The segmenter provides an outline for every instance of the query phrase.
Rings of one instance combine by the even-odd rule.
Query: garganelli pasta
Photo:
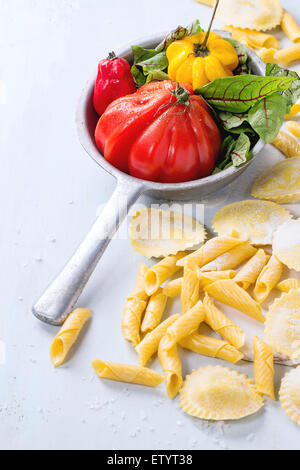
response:
[[[257,51],[257,55],[266,63],[274,63],[274,57],[277,51],[275,48],[268,48],[262,47]]]
[[[239,245],[246,242],[246,240],[242,240],[238,238],[231,236],[222,236],[213,238],[208,241],[198,250],[189,255],[177,262],[177,266],[185,266],[188,262],[191,267],[191,263],[196,266],[200,267],[200,268],[224,253]]]
[[[160,361],[165,377],[166,388],[168,397],[171,399],[175,398],[178,394],[183,382],[182,375],[182,368],[177,346],[176,345],[169,349],[169,343],[168,339],[165,335],[161,341],[159,346],[158,353],[158,357]]]
[[[273,147],[274,146],[287,157],[289,158],[299,156],[300,158],[300,145],[297,141],[296,139],[286,132],[282,131],[280,131],[277,137],[272,143]]]
[[[176,297],[180,295],[181,295],[182,286],[183,282],[183,277],[176,279],[169,282],[165,285],[163,289],[163,293],[168,297]]]
[[[144,320],[143,318],[141,329],[142,333],[146,333],[155,329],[159,324],[163,315],[166,306],[167,300],[167,296],[163,292],[163,291],[160,287],[157,292],[150,297],[145,313]]]
[[[54,340],[51,347],[50,354],[51,359],[54,366],[58,367],[63,364],[66,358],[68,353],[72,347],[75,343],[82,329],[85,324],[89,319],[91,315],[91,311],[88,309],[75,309],[69,316]]]
[[[277,63],[279,63],[284,66],[288,66],[293,62],[298,61],[300,58],[300,43],[297,43],[289,47],[278,50],[274,55],[274,58]]]
[[[207,286],[206,290],[209,295],[217,300],[238,310],[255,319],[260,322],[264,323],[265,321],[260,304],[256,302],[250,295],[236,284],[234,280],[221,280]]]
[[[285,293],[288,293],[290,290],[295,289],[300,289],[300,280],[298,279],[287,279],[277,284],[276,288]]]
[[[180,252],[176,255],[171,255],[165,258],[160,262],[148,270],[148,271],[145,277],[145,290],[149,296],[154,294],[158,290],[161,285],[177,272],[180,268],[176,263],[182,258],[186,256],[186,253]]]
[[[206,286],[218,280],[227,279],[234,279],[236,275],[236,271],[232,270],[222,271],[217,271],[203,272],[199,269],[198,276],[199,274],[200,288],[200,292],[204,290]]]
[[[180,346],[183,348],[205,356],[222,359],[234,364],[238,362],[243,359],[244,355],[229,343],[215,338],[194,333],[180,341]]]
[[[254,290],[254,297],[256,301],[262,303],[268,297],[270,293],[273,289],[278,283],[282,275],[283,271],[283,264],[279,261],[275,255],[273,255],[266,266],[263,269],[257,280]]]
[[[222,271],[231,270],[240,266],[243,262],[247,261],[250,257],[254,256],[257,251],[250,243],[246,242],[221,255],[217,258],[204,266],[200,270],[204,272],[209,271]]]
[[[300,136],[300,123],[295,121],[288,121],[286,122],[286,126],[288,130],[288,131],[296,137],[299,138]]]
[[[239,272],[234,279],[237,284],[241,287],[246,290],[253,284],[256,282],[262,270],[269,260],[270,256],[266,254],[263,249],[259,249],[257,252],[246,264]]]
[[[178,343],[187,336],[188,336],[199,328],[200,324],[205,320],[205,310],[203,305],[201,301],[197,301],[199,302],[188,312],[184,315],[180,316],[180,318],[168,328],[165,339],[164,344],[166,348],[169,345],[170,348]]]
[[[239,349],[244,346],[245,342],[245,334],[242,329],[231,320],[217,308],[211,300],[207,293],[206,294],[203,303],[205,311],[205,323],[207,324],[215,331],[221,336],[232,344],[235,348]]]
[[[122,330],[125,340],[131,342],[134,347],[140,342],[140,328],[143,314],[147,306],[148,296],[145,291],[145,285],[144,278],[149,268],[143,263],[139,265],[137,278],[135,287],[131,295],[127,298],[122,319]]]
[[[284,11],[283,16],[281,22],[281,27],[282,29],[290,40],[294,42],[299,42],[300,40],[300,27],[293,16],[289,13],[286,11]]]
[[[216,0],[195,0],[198,2],[208,6],[214,6]]]
[[[200,297],[199,280],[196,270],[190,269],[187,265],[184,269],[184,274],[182,286],[181,297],[181,308],[183,316],[187,312],[198,302]]]
[[[275,50],[280,48],[280,44],[276,37],[272,34],[268,34],[253,30],[248,29],[236,28],[229,26],[224,26],[223,29],[232,33],[232,36],[235,40],[246,43],[248,47],[257,49],[262,48],[274,48]]]
[[[100,378],[121,382],[143,385],[151,387],[156,387],[162,383],[164,379],[162,375],[150,369],[142,367],[109,362],[104,362],[100,360],[95,360],[92,364],[95,371]]]
[[[274,385],[274,358],[273,351],[272,347],[267,344],[256,336],[253,338],[254,358],[254,370],[256,386],[257,391],[262,394],[267,395],[273,400],[275,400]]]
[[[160,341],[164,337],[167,332],[168,327],[170,326],[180,318],[180,314],[174,315],[170,317],[163,322],[152,331],[146,335],[140,343],[135,348],[138,355],[138,359],[140,366],[145,366],[154,354],[157,353]]]

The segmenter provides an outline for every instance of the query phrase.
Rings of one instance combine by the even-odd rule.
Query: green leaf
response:
[[[147,77],[146,83],[149,83],[153,81],[158,81],[169,80],[169,76],[165,72],[161,71],[152,71]]]
[[[235,146],[235,139],[231,136],[229,135],[223,139],[221,147],[220,154],[219,162],[216,167],[213,174],[215,174],[221,171],[230,163],[232,164],[231,155],[231,154]]]
[[[134,59],[134,64],[136,64],[147,60],[150,59],[158,54],[158,52],[154,49],[146,49],[140,46],[132,46],[132,48]]]
[[[168,61],[165,52],[161,52],[155,56],[141,62],[136,63],[135,65],[138,66],[142,67],[143,69],[144,74],[147,75],[155,71],[162,71],[168,68]]]
[[[166,50],[172,42],[182,39],[187,36],[190,36],[198,33],[203,32],[203,29],[201,28],[199,20],[195,20],[195,21],[185,28],[180,26],[170,33],[167,36],[156,48],[156,51],[161,52]]]
[[[237,140],[235,144],[235,146],[231,154],[232,161],[234,166],[238,167],[242,165],[248,161],[252,156],[252,152],[250,151],[251,147],[251,143],[249,137],[245,134],[241,134]]]
[[[131,73],[133,77],[135,84],[139,87],[143,86],[146,82],[146,77],[140,69],[134,65],[131,68]]]
[[[275,92],[274,94],[270,95],[257,103],[249,110],[249,122],[252,127],[264,142],[270,143],[274,141],[280,131],[286,111],[286,101],[285,97]]]
[[[247,113],[241,114],[227,112],[221,111],[218,115],[220,120],[221,120],[223,125],[226,130],[230,130],[237,127],[241,126],[248,119],[248,115]]]
[[[220,110],[236,113],[242,113],[247,111],[257,102],[263,99],[273,93],[288,90],[295,78],[291,77],[266,77],[251,75],[239,75],[241,76],[228,77],[217,79],[201,88],[194,91],[204,97],[208,103]]]
[[[224,38],[225,40],[231,44],[234,48],[238,56],[239,60],[239,64],[242,65],[246,64],[248,60],[248,55],[245,46],[240,42],[236,40],[229,38]]]
[[[300,79],[299,75],[295,72],[288,69],[279,67],[277,64],[272,64],[270,63],[266,65],[266,76],[289,77],[291,77],[295,79],[291,84],[289,88],[281,93],[286,99],[287,105],[287,112],[289,112],[292,105],[296,103],[296,102],[300,97]]]

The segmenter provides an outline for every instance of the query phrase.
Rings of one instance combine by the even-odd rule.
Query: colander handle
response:
[[[142,183],[130,183],[126,180],[122,180],[118,182],[116,190],[88,234],[71,259],[33,307],[32,312],[39,320],[52,325],[59,326],[63,323],[74,308],[81,293],[103,254],[120,225],[127,215],[130,208],[145,190]]]

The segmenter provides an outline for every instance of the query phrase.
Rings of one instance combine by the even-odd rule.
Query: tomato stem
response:
[[[115,60],[117,57],[114,51],[113,51],[111,52],[110,52],[107,58],[107,60]]]
[[[206,34],[204,41],[201,46],[201,48],[204,52],[207,48],[207,42],[209,38],[209,33],[210,35],[211,30],[215,17],[217,9],[219,5],[219,0],[216,0],[216,1],[213,12],[209,27]]]

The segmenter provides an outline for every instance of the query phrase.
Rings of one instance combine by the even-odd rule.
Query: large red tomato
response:
[[[198,179],[210,175],[213,170],[220,151],[221,139],[219,130],[211,115],[208,107],[202,98],[193,94],[190,86],[182,87],[172,81],[163,81],[148,84],[142,87],[135,93],[116,100],[107,109],[99,121],[96,130],[95,135],[97,146],[111,164],[124,172],[138,178],[157,182],[170,183],[184,182]]]

